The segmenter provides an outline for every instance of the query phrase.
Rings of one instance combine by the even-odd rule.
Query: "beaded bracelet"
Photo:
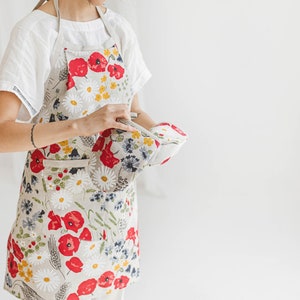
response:
[[[39,148],[35,145],[34,141],[33,134],[34,129],[37,124],[33,124],[31,128],[31,142],[34,147],[35,148]]]

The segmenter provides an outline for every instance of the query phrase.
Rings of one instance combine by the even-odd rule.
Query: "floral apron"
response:
[[[118,130],[107,130],[101,134],[89,137],[77,137],[28,152],[21,185],[17,216],[8,240],[7,270],[4,288],[17,297],[26,300],[65,300],[98,299],[126,287],[137,280],[139,276],[139,243],[137,223],[137,203],[134,179],[151,158],[160,144],[138,132],[131,133]],[[39,123],[53,122],[83,117],[109,103],[126,103],[130,105],[133,96],[130,87],[130,81],[114,34],[100,9],[99,13],[106,28],[112,38],[99,47],[85,47],[80,49],[76,46],[67,44],[60,29],[51,60],[56,63],[49,76],[46,87],[44,104],[39,114],[35,117],[34,122]],[[60,18],[57,0],[55,2],[60,27]],[[119,146],[117,151],[114,147],[117,142]]]

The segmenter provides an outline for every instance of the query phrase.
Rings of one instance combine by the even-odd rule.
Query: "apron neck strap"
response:
[[[54,5],[56,13],[58,20],[58,32],[60,32],[60,28],[61,18],[58,2],[58,0],[54,0]]]
[[[96,8],[102,20],[107,31],[116,44],[119,52],[122,56],[121,45],[119,37],[112,26],[107,19],[101,8],[98,6],[96,6]]]

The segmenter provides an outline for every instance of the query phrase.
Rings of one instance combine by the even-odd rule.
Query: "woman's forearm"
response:
[[[80,129],[79,120],[69,120],[65,121],[56,122],[41,124],[36,124],[32,133],[32,128],[33,124],[18,123],[14,121],[8,121],[0,123],[0,152],[18,152],[31,150],[35,148],[35,146],[39,148],[55,143],[83,134]]]

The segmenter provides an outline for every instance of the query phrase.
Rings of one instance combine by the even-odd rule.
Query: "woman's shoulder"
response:
[[[118,33],[120,37],[130,38],[135,37],[135,32],[131,23],[122,15],[110,9],[108,9],[106,15],[108,20],[115,29],[117,33]]]
[[[32,34],[39,36],[45,36],[45,34],[51,30],[56,28],[56,17],[44,12],[40,10],[35,10],[30,13],[24,17],[15,24],[14,29],[16,31],[20,31],[24,34],[29,33],[27,34]]]

